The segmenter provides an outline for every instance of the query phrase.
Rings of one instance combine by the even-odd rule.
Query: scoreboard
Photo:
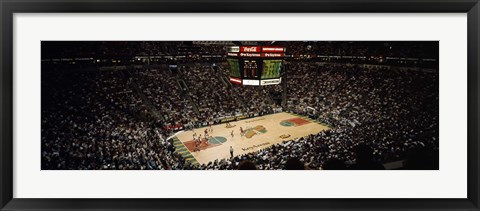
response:
[[[227,51],[227,61],[229,68],[230,81],[235,84],[250,85],[272,85],[281,83],[281,73],[283,66],[285,51],[285,47],[261,46],[230,46]]]

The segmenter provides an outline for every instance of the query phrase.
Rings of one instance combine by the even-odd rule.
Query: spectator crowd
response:
[[[144,67],[98,70],[56,70],[42,71],[42,135],[41,139],[42,169],[253,169],[382,169],[384,163],[402,160],[406,161],[405,168],[438,169],[439,86],[438,71],[393,66],[292,60],[287,62],[282,84],[266,86],[238,86],[228,82],[228,67],[222,61],[214,68],[211,63],[191,62],[178,64],[178,70],[169,68],[165,65],[154,68]],[[279,111],[287,111],[310,117],[331,126],[331,130],[274,145],[256,152],[236,156],[201,165],[192,164],[176,152],[172,140],[167,138],[176,131],[219,123],[228,118],[242,115],[248,117],[269,114]],[[286,46],[294,52],[323,50],[362,55],[373,52],[385,55],[418,56],[429,57],[425,53],[407,49],[410,45],[391,44],[374,50],[366,45],[356,45],[343,42],[336,44],[317,44],[297,42]],[[175,42],[162,46],[154,42],[145,42],[140,45],[126,44],[127,50],[119,51],[114,55],[141,51],[146,55],[159,51],[166,55],[176,54],[182,43]],[[224,46],[216,44],[212,46],[197,48],[198,52],[218,53],[224,50]],[[107,55],[119,47],[101,47],[101,55]],[[285,93],[280,103],[275,100],[272,93]],[[91,57],[99,50],[97,45],[94,50],[85,50]],[[386,54],[380,49],[397,49],[403,49]]]

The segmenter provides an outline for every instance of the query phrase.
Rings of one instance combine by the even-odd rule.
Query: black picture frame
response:
[[[1,70],[0,95],[1,100],[0,155],[0,204],[1,210],[62,210],[70,209],[81,210],[118,210],[122,209],[141,210],[295,210],[418,210],[479,210],[479,148],[478,139],[479,135],[478,124],[479,114],[478,110],[479,78],[479,20],[480,6],[477,0],[335,0],[231,0],[227,1],[217,0],[143,0],[139,1],[131,0],[71,0],[0,0],[1,22],[0,29],[1,33],[0,46],[2,51],[0,59]],[[326,12],[333,13],[345,12],[366,13],[413,13],[417,12],[432,13],[468,13],[468,23],[468,198],[464,199],[19,199],[13,198],[13,155],[12,151],[13,141],[13,70],[13,13],[66,13],[98,13],[103,12],[110,13],[125,12],[148,13],[158,12],[163,13],[194,13],[211,12],[244,13],[271,12],[320,13]]]

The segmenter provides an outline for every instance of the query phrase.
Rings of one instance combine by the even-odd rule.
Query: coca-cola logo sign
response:
[[[260,52],[260,48],[256,46],[242,46],[241,48],[241,52]]]

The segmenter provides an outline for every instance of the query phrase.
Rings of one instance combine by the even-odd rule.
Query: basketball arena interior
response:
[[[435,41],[41,41],[41,170],[439,170],[439,42]]]

